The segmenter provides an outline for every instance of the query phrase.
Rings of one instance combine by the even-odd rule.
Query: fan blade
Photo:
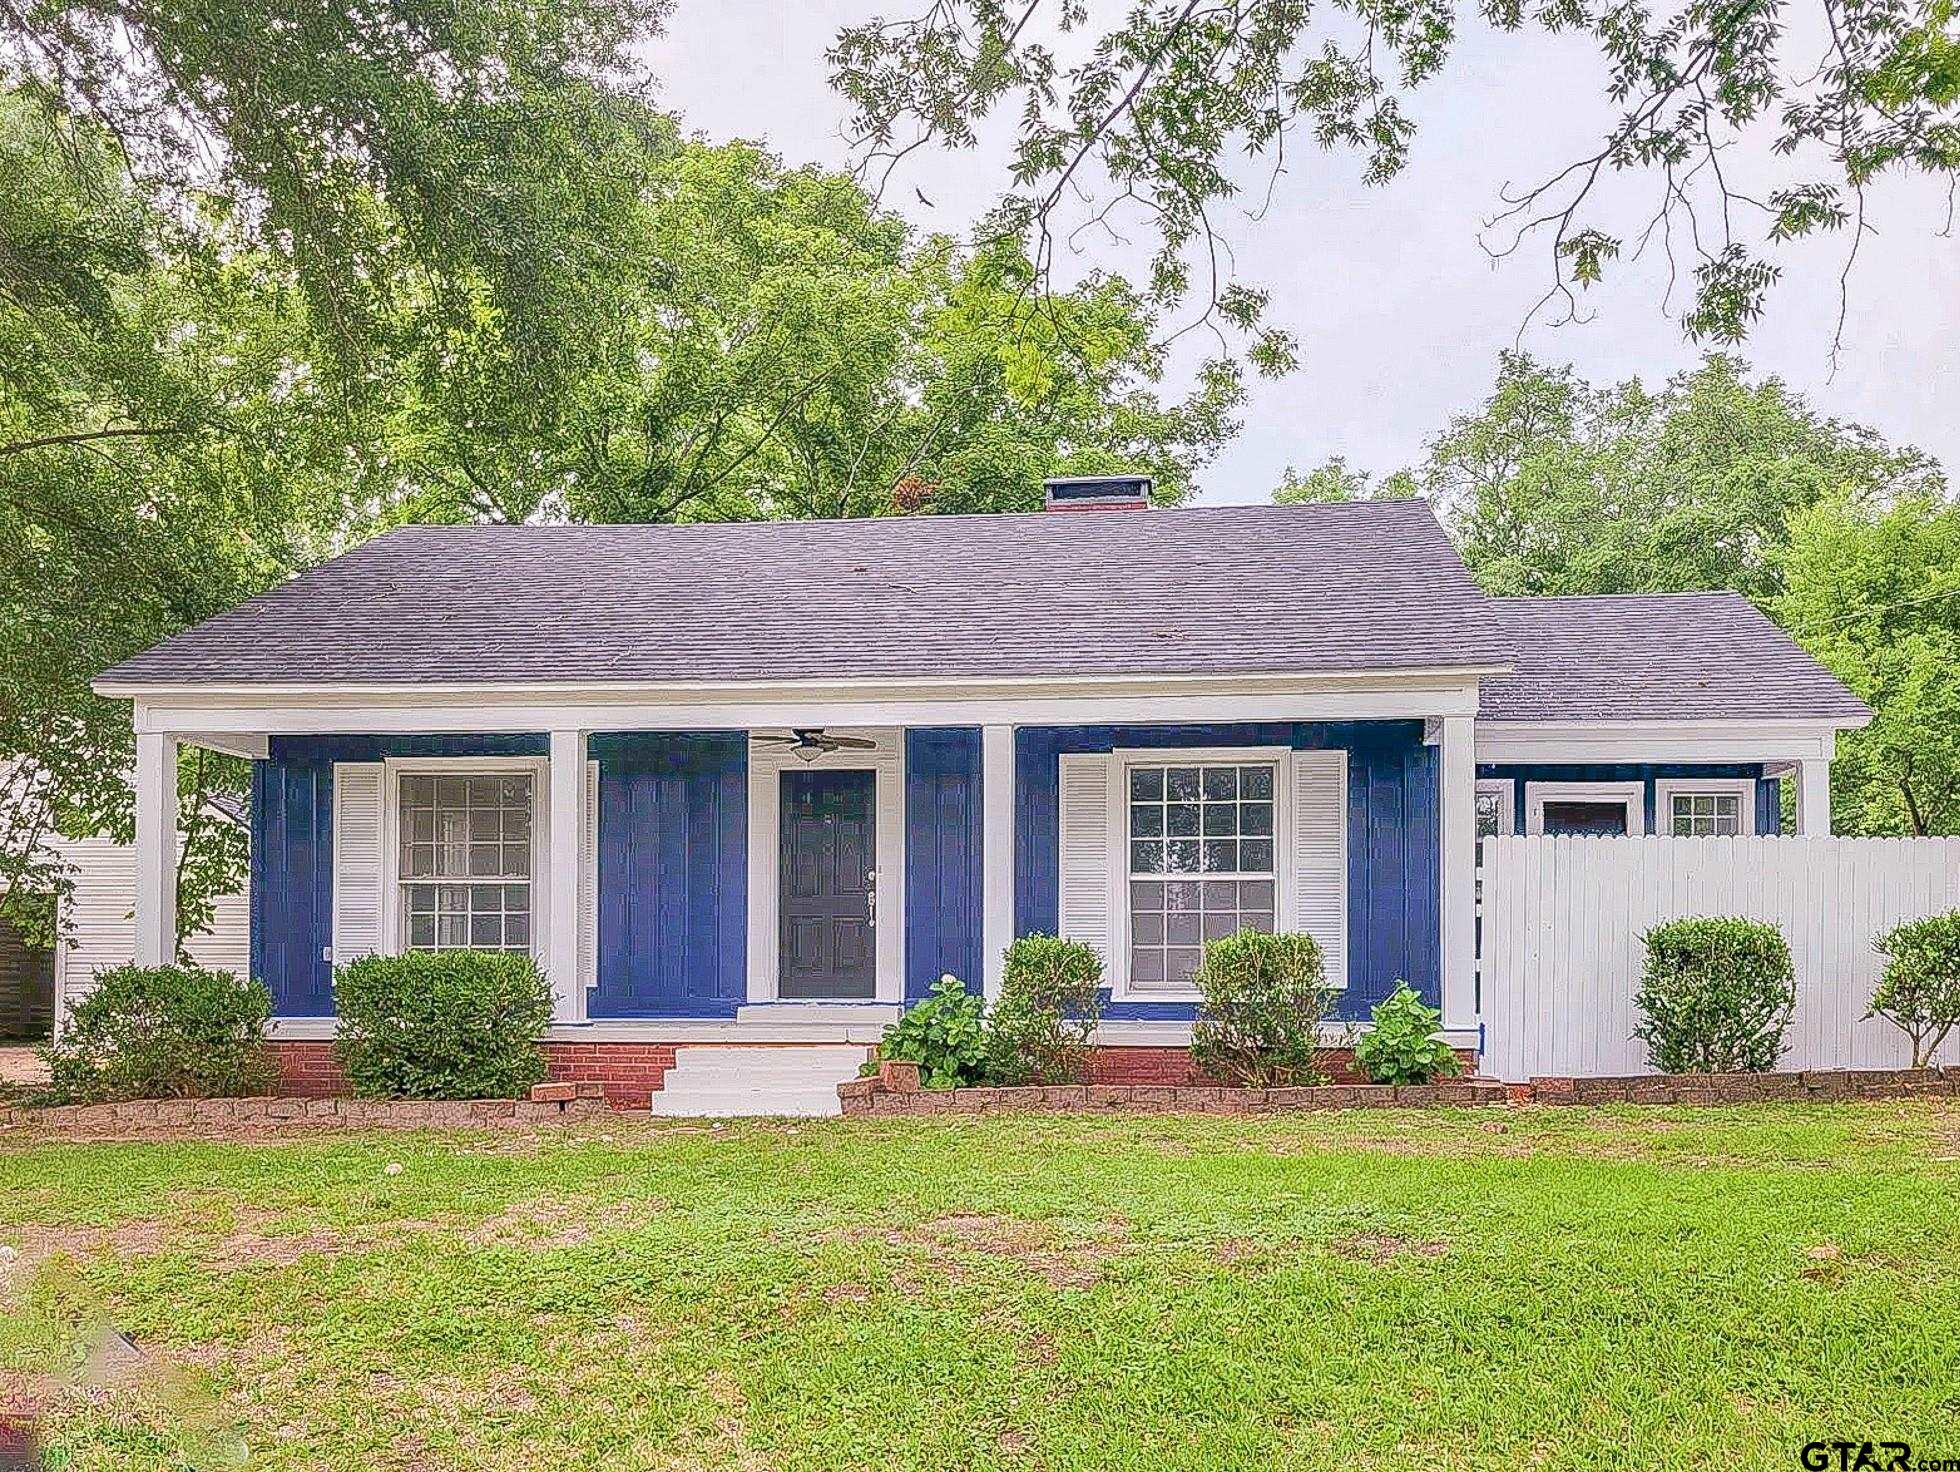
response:
[[[826,736],[819,738],[828,749],[875,750],[878,742],[871,739],[839,736]]]
[[[794,736],[771,734],[752,734],[750,740],[755,743],[778,744],[794,746],[801,744],[801,738]]]

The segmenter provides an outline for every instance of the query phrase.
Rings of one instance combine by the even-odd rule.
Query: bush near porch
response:
[[[268,1092],[277,1073],[265,1044],[272,1002],[262,983],[193,966],[128,966],[99,970],[89,993],[72,1008],[59,1039],[41,1050],[50,1077],[44,1096],[53,1103],[87,1103],[242,1096]]]
[[[338,1024],[336,1052],[357,1096],[455,1100],[517,1097],[545,1078],[548,1067],[538,1042],[552,1019],[552,996],[548,983],[530,956],[486,951],[457,950],[363,957],[335,970],[333,986]]]
[[[1004,1118],[674,1127],[613,1119],[524,1143],[485,1133],[5,1146],[0,1242],[18,1252],[0,1322],[0,1384],[42,1403],[50,1466],[342,1472],[408,1465],[530,1472],[539,1466],[717,1468],[1190,1472],[1222,1468],[1596,1469],[1603,1467],[1791,1467],[1819,1434],[1877,1434],[1950,1454],[1960,1333],[1960,1205],[1945,1105],[1887,1102],[1718,1109],[1543,1109],[1506,1114],[1382,1111],[1262,1118]],[[72,1380],[107,1323],[131,1336],[142,1355],[121,1386],[86,1390]]]

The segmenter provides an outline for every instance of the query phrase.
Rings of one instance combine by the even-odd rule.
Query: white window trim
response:
[[[1655,785],[1656,798],[1655,807],[1657,831],[1664,836],[1673,836],[1672,799],[1678,795],[1731,795],[1738,798],[1738,836],[1753,836],[1756,832],[1756,781],[1748,778],[1659,778]]]
[[[532,807],[532,934],[529,954],[542,965],[545,956],[550,918],[546,869],[550,858],[548,785],[549,761],[544,757],[463,756],[383,759],[383,881],[382,904],[383,955],[401,955],[407,950],[403,935],[399,837],[399,802],[401,778],[409,774],[462,776],[525,775],[531,779]]]
[[[1498,836],[1513,836],[1516,830],[1515,799],[1515,783],[1509,778],[1477,779],[1474,790],[1478,797],[1492,795],[1498,798]]]
[[[1625,806],[1627,836],[1645,836],[1646,830],[1644,806],[1645,790],[1643,782],[1544,781],[1526,783],[1526,833],[1541,836],[1544,832],[1544,808],[1547,801],[1622,802]]]
[[[875,774],[874,803],[877,848],[875,980],[873,1003],[901,1003],[904,995],[905,785],[904,731],[900,728],[828,728],[828,734],[867,738],[878,743],[874,750],[827,752],[812,761],[802,760],[785,745],[749,743],[747,999],[751,1004],[777,1003],[780,983],[780,870],[781,774],[786,771],[870,770]],[[850,1005],[846,1002],[824,1002],[825,1006]]]
[[[1288,931],[1297,908],[1293,832],[1291,747],[1156,747],[1113,749],[1109,763],[1109,869],[1112,929],[1108,976],[1113,1000],[1185,1003],[1201,998],[1196,987],[1131,987],[1131,938],[1129,828],[1129,771],[1134,766],[1270,763],[1274,768],[1275,930]]]

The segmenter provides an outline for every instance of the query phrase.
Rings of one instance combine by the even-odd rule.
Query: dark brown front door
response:
[[[866,770],[787,771],[781,775],[780,906],[780,997],[787,999],[869,999],[875,995],[875,945],[874,894],[876,862],[875,773]]]

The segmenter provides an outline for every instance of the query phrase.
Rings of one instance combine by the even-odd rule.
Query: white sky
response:
[[[1409,167],[1385,188],[1363,185],[1357,160],[1298,141],[1269,213],[1259,222],[1226,210],[1241,277],[1272,290],[1271,319],[1297,335],[1302,367],[1280,381],[1253,380],[1242,433],[1203,478],[1204,501],[1265,500],[1289,463],[1304,470],[1335,454],[1382,473],[1413,462],[1450,414],[1471,410],[1489,390],[1498,350],[1512,345],[1528,311],[1550,282],[1544,247],[1494,267],[1477,241],[1506,181],[1528,182],[1590,151],[1617,113],[1603,98],[1596,55],[1578,40],[1466,34],[1444,76],[1415,95],[1420,130]],[[1875,235],[1867,235],[1853,279],[1844,346],[1833,377],[1829,349],[1845,240],[1827,237],[1781,254],[1785,273],[1744,353],[1760,373],[1777,373],[1823,413],[1871,425],[1896,443],[1915,444],[1960,469],[1960,234],[1944,239],[1945,191],[1929,181],[1900,179],[1870,193]],[[666,102],[709,139],[757,138],[792,163],[850,164],[843,102],[828,88],[823,52],[841,25],[915,10],[906,0],[681,0],[665,36],[647,53]],[[1531,328],[1521,344],[1545,362],[1570,362],[1597,384],[1638,376],[1654,384],[1699,356],[1661,309],[1665,267],[1657,252],[1589,294],[1590,323]],[[1004,136],[998,129],[979,153],[914,153],[884,197],[922,228],[962,232],[1003,189]],[[1611,198],[1623,227],[1643,220],[1657,197],[1650,181],[1628,179]],[[1138,272],[1140,253],[1084,238],[1082,263]]]

